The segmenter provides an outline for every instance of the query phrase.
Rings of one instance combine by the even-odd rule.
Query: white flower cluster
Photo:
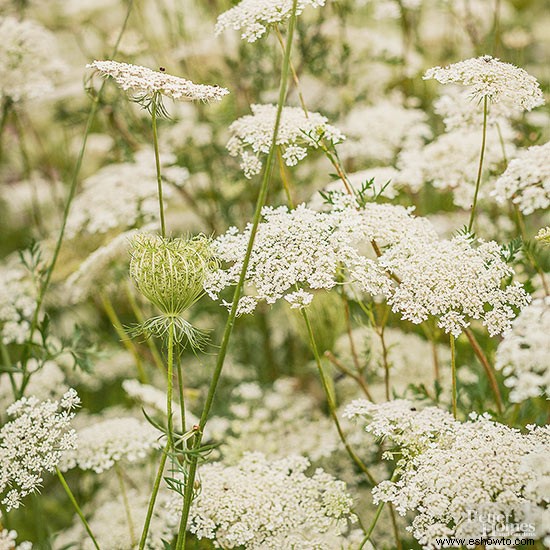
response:
[[[503,204],[510,198],[525,215],[530,214],[539,209],[547,209],[550,205],[550,141],[543,145],[530,147],[520,152],[518,156],[511,160],[504,173],[497,179],[493,193],[499,203]]]
[[[228,29],[241,30],[241,38],[250,42],[254,42],[266,33],[269,27],[285,21],[291,17],[293,4],[293,0],[242,0],[239,4],[223,13],[218,17],[215,29],[216,36]],[[325,5],[325,0],[297,0],[296,15],[300,15],[306,6],[321,7]]]
[[[504,260],[501,247],[494,241],[486,242],[478,241],[477,246],[467,236],[457,236],[450,240],[423,242],[411,242],[406,240],[387,250],[380,258],[380,264],[401,279],[387,300],[393,311],[401,313],[402,318],[418,324],[433,316],[438,317],[438,326],[458,337],[464,328],[468,327],[472,318],[481,320],[491,336],[508,331],[516,314],[513,308],[521,309],[529,303],[530,297],[518,281],[501,288],[501,282],[513,275],[514,271]]]
[[[404,453],[408,456],[417,454],[427,449],[440,434],[452,428],[455,424],[453,416],[448,412],[437,407],[431,407],[421,408],[416,404],[408,400],[399,399],[376,404],[364,399],[358,399],[349,404],[344,411],[344,418],[357,419],[358,417],[370,419],[364,429],[378,438],[389,439],[404,449]]]
[[[470,97],[480,100],[486,97],[492,103],[502,102],[519,107],[528,111],[544,103],[543,94],[536,79],[524,70],[508,63],[504,63],[495,58],[486,55],[478,58],[473,58],[450,65],[444,68],[438,66],[430,69],[424,74],[424,79],[435,79],[441,83],[458,83],[471,87]]]
[[[510,396],[510,401],[517,403],[533,397],[544,396],[550,398],[550,297],[534,300],[529,306],[525,308],[513,322],[511,331],[505,334],[497,350],[495,368],[502,371],[506,378],[505,385],[511,389]]]
[[[418,191],[428,182],[438,189],[453,190],[453,202],[458,206],[467,209],[471,208],[475,187],[475,183],[479,160],[481,137],[479,129],[466,127],[455,129],[439,136],[421,150],[404,150],[399,156],[397,163],[400,172],[397,177],[397,183],[408,187],[414,192]],[[490,172],[496,172],[504,160],[498,132],[495,127],[488,127],[487,140],[484,158],[484,182],[480,189],[479,199],[487,198],[490,194],[493,184],[486,181]],[[515,149],[511,141],[513,134],[507,125],[501,125],[501,134],[508,154],[513,154]]]
[[[0,35],[2,39],[0,43],[0,97],[8,98],[13,101],[19,101],[44,95],[52,91],[56,79],[65,69],[64,64],[59,61],[59,56],[56,51],[55,39],[54,35],[37,23],[29,20],[20,21],[12,16],[0,17]]]
[[[409,529],[424,549],[442,548],[436,542],[436,538],[447,537],[473,538],[481,536],[488,526],[485,517],[508,517],[510,526],[515,524],[519,530],[510,534],[522,535],[521,524],[536,524],[539,501],[527,488],[539,480],[539,472],[526,466],[524,457],[543,446],[546,455],[550,450],[550,440],[547,433],[534,431],[525,435],[517,430],[492,421],[487,416],[477,416],[472,412],[470,420],[464,423],[456,422],[416,455],[407,455],[399,463],[400,478],[396,481],[384,481],[372,490],[375,502],[384,501],[393,503],[399,513],[403,515],[412,510],[417,513]],[[495,542],[487,548],[506,548]]]
[[[277,110],[276,106],[271,104],[252,104],[251,109],[253,114],[243,116],[232,123],[229,128],[231,137],[226,146],[231,156],[241,156],[240,165],[246,177],[250,178],[260,172],[262,167],[260,156],[268,153],[271,145]],[[293,166],[306,157],[308,148],[317,148],[321,138],[334,144],[339,143],[345,139],[344,135],[336,128],[328,124],[328,119],[320,114],[310,112],[306,115],[300,107],[284,107],[281,114],[281,118],[276,143],[281,148],[282,156],[287,166]]]
[[[42,483],[44,471],[54,472],[66,452],[73,451],[76,447],[76,433],[70,427],[70,422],[75,415],[70,411],[79,405],[80,401],[74,388],[65,393],[60,401],[47,401],[41,402],[35,397],[23,398],[11,405],[7,410],[7,414],[14,419],[5,424],[0,431],[0,491],[3,506],[8,510],[20,507],[21,499],[31,493],[38,491]]]
[[[29,542],[24,542],[20,544],[16,543],[17,536],[17,532],[14,530],[0,529],[0,550],[31,550],[33,545]]]
[[[387,238],[396,240],[403,230],[398,223],[411,217],[405,208],[395,206],[370,204],[362,213],[353,208],[332,212],[316,212],[302,205],[291,211],[284,207],[274,208],[266,207],[263,211],[264,220],[259,227],[247,272],[247,284],[253,288],[255,295],[244,297],[239,305],[239,313],[251,313],[259,300],[264,300],[271,305],[290,292],[289,302],[295,303],[296,285],[309,289],[332,289],[337,283],[337,274],[345,267],[354,281],[360,282],[362,289],[372,294],[377,294],[382,291],[389,292],[390,281],[377,267],[375,261],[365,258],[353,247],[370,233],[370,240],[380,236],[376,230],[381,227]],[[233,263],[227,270],[221,269],[209,276],[205,289],[214,300],[225,287],[237,284],[250,232],[250,225],[242,234],[235,228],[231,228],[214,242],[215,250],[220,260]],[[387,218],[387,225],[375,224],[381,218]],[[302,304],[305,297],[301,295]]]
[[[270,461],[261,453],[247,453],[236,466],[225,466],[220,463],[207,464],[200,469],[200,491],[192,505],[188,529],[200,539],[204,538],[213,539],[216,547],[229,548],[243,546],[250,550],[276,550],[284,548],[299,548],[303,550],[331,550],[338,547],[345,540],[341,533],[347,530],[347,522],[354,519],[351,513],[352,500],[346,490],[345,484],[318,468],[310,477],[305,472],[311,464],[305,457],[296,456]],[[171,505],[174,515],[179,516],[182,503],[180,495],[174,495]]]
[[[186,101],[186,100],[207,102],[220,100],[229,93],[227,89],[217,86],[197,84],[185,79],[167,74],[162,71],[154,71],[146,67],[113,61],[96,61],[95,61],[85,67],[97,70],[103,76],[108,76],[114,78],[119,87],[125,91],[130,91],[140,96],[150,98],[158,94],[165,96],[177,101]]]
[[[357,161],[372,160],[378,163],[391,163],[402,149],[413,150],[418,150],[433,136],[427,121],[427,114],[420,109],[406,108],[394,101],[386,100],[378,102],[373,106],[354,108],[346,117],[341,127],[347,138],[346,142],[342,145],[339,152],[342,158],[352,158]]]
[[[60,468],[64,471],[77,467],[83,470],[92,470],[98,474],[110,469],[118,462],[124,460],[131,463],[143,461],[153,449],[159,448],[159,433],[147,422],[131,417],[119,417],[98,422],[78,431],[78,447],[65,454]]]
[[[17,343],[22,344],[28,337],[30,323],[36,307],[36,289],[27,273],[23,267],[10,266],[9,264],[0,266],[0,338],[3,344]]]
[[[330,455],[340,448],[340,442],[331,420],[321,413],[314,399],[309,395],[297,391],[297,380],[282,378],[276,381],[271,389],[263,390],[257,383],[243,383],[234,390],[230,408],[231,417],[225,434],[220,434],[224,441],[220,449],[225,463],[236,463],[246,452],[260,451],[273,458],[279,458],[293,454],[300,454],[315,462]]]
[[[431,315],[438,317],[438,326],[458,336],[472,319],[481,319],[492,336],[507,330],[515,314],[513,308],[523,308],[528,302],[528,296],[519,282],[501,288],[502,281],[514,273],[512,268],[505,263],[499,245],[494,242],[479,242],[476,247],[467,237],[457,237],[451,240],[439,240],[433,227],[426,219],[413,217],[404,207],[385,204],[369,203],[359,209],[348,196],[334,194],[332,211],[316,212],[302,205],[291,211],[284,207],[263,209],[264,220],[259,226],[245,281],[250,289],[249,295],[242,297],[238,307],[238,313],[251,313],[261,299],[271,304],[290,294],[288,301],[301,307],[305,304],[305,293],[296,296],[297,287],[308,292],[317,289],[332,289],[343,277],[346,282],[356,284],[362,292],[372,295],[384,295],[393,310],[414,323],[421,323]],[[243,233],[232,227],[214,242],[214,248],[220,260],[232,264],[226,269],[221,269],[209,275],[204,288],[214,300],[223,289],[238,282],[250,232],[250,225]],[[385,249],[377,260],[365,257],[365,251],[373,241]],[[391,281],[390,276],[396,276],[402,281],[396,285]]]
[[[84,180],[81,191],[76,197],[67,221],[67,236],[72,238],[81,233],[88,234],[106,233],[114,229],[127,229],[157,220],[159,205],[158,207],[156,173],[153,152],[145,149],[136,155],[134,162],[111,164],[101,168],[98,172]],[[171,188],[164,185],[164,197],[169,200],[173,194]],[[166,157],[166,161],[173,160]]]

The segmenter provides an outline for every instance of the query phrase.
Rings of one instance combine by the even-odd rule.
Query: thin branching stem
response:
[[[452,395],[452,412],[455,419],[457,418],[457,386],[456,363],[455,338],[452,332],[449,336],[451,356]]]
[[[159,101],[158,94],[156,94],[152,101],[151,108],[151,113],[154,151],[157,181],[157,187],[159,204],[161,237],[162,235],[163,239],[166,235],[166,230],[164,209],[163,196],[162,179],[160,161],[157,124],[157,116]]]
[[[468,227],[468,232],[472,231],[475,215],[479,190],[481,182],[486,144],[487,125],[488,105],[488,97],[485,95],[483,103],[483,118],[482,141],[479,162],[472,207]]]
[[[139,544],[139,550],[144,550],[146,543],[152,517],[163,474],[171,443],[167,442],[161,456],[150,499],[142,533]]]
[[[65,491],[77,513],[93,543],[96,549],[100,550],[100,547],[96,539],[93,534],[89,525],[84,515],[64,477],[61,471],[56,466],[56,472],[59,479]]]

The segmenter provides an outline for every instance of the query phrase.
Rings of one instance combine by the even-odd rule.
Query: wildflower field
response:
[[[550,548],[550,110],[550,10],[543,0],[0,0],[0,550],[207,550],[377,550]]]

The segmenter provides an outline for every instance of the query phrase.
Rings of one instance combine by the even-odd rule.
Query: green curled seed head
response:
[[[166,316],[173,317],[178,316],[196,302],[204,293],[203,285],[208,273],[217,268],[218,264],[213,254],[210,239],[203,235],[190,238],[166,238],[156,235],[140,233],[131,242],[130,275],[137,289]]]

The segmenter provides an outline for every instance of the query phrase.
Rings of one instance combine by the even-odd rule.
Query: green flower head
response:
[[[165,238],[155,235],[140,233],[132,240],[131,247],[130,274],[137,289],[167,317],[178,317],[204,294],[203,284],[208,273],[217,268],[217,262],[212,252],[210,239],[202,235],[187,239],[181,238]]]

